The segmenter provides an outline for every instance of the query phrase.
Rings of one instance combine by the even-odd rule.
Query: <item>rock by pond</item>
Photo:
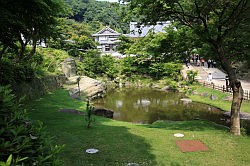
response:
[[[93,113],[94,115],[101,116],[108,118],[113,118],[114,111],[113,113],[113,111],[102,108],[94,108]]]
[[[106,87],[105,83],[102,82],[92,78],[85,76],[81,76],[79,79],[79,89],[77,84],[74,85],[74,87],[70,88],[69,93],[71,97],[76,98],[76,96],[83,95],[87,95],[85,96],[91,99],[102,97],[103,97],[106,92]],[[79,92],[80,89],[80,94]]]

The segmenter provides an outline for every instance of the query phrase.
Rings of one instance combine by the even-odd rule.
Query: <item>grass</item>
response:
[[[59,109],[66,108],[75,109],[85,111],[85,103],[78,100],[71,99],[66,90],[59,90],[44,96],[44,97],[29,104],[30,109],[29,114],[35,120],[42,120],[47,127],[48,132],[54,137],[55,145],[65,145],[64,150],[61,152],[62,166],[125,166],[129,163],[137,163],[141,166],[186,166],[210,165],[231,166],[245,166],[250,164],[250,149],[249,147],[250,141],[250,136],[242,136],[236,137],[229,134],[227,129],[223,127],[210,122],[200,121],[170,122],[158,121],[151,125],[142,125],[122,122],[95,116],[95,121],[90,129],[86,129],[86,123],[84,116],[80,115],[58,112]],[[200,152],[182,153],[174,142],[181,139],[200,140],[206,144],[210,150],[205,152]],[[100,150],[97,154],[86,154],[85,150],[89,148],[96,148]],[[177,138],[173,137],[173,133],[182,133],[186,136],[183,138]]]
[[[230,111],[231,109],[231,101],[225,101],[224,98],[231,95],[217,90],[213,90],[213,89],[201,86],[194,86],[191,88],[197,92],[197,94],[189,95],[187,96],[190,98],[194,101],[203,103],[211,105],[226,111]],[[245,112],[250,113],[250,101],[244,100],[243,101],[241,107],[241,112]],[[210,98],[210,97],[212,94],[218,97],[216,98],[218,99],[212,100]],[[205,96],[200,95],[205,93],[207,93],[207,95]]]

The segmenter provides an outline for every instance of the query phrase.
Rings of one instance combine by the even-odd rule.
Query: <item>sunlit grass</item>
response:
[[[125,166],[129,163],[137,163],[141,166],[156,166],[181,165],[193,166],[197,165],[244,166],[250,164],[250,137],[244,136],[235,137],[228,133],[228,129],[210,122],[202,121],[169,122],[159,121],[151,125],[142,125],[122,122],[95,116],[95,121],[90,129],[86,129],[86,123],[84,116],[80,115],[58,112],[59,109],[65,108],[76,109],[81,111],[85,111],[85,102],[77,100],[71,99],[66,90],[59,90],[49,94],[38,100],[33,102],[28,107],[33,109],[29,113],[32,118],[43,121],[49,132],[54,138],[56,144],[64,144],[65,148],[61,153],[62,165],[67,166]],[[181,139],[190,140],[199,140],[203,142],[208,146],[210,150],[205,152],[196,152],[182,153],[174,142]],[[100,150],[97,154],[86,154],[85,150],[89,148],[96,148]],[[173,133],[183,133],[185,138],[174,138]]]
[[[194,86],[193,89],[198,93],[194,95],[187,95],[194,101],[199,102],[211,105],[219,108],[226,111],[230,111],[231,109],[231,101],[227,101],[223,99],[226,97],[231,95],[230,94],[221,92],[221,91],[210,89],[212,88],[209,88],[201,86]],[[243,100],[241,108],[241,112],[246,112],[250,113],[250,101],[244,100]],[[216,96],[218,98],[214,100],[209,99],[211,98],[210,97],[212,94]],[[207,95],[206,96],[202,96],[203,93],[207,93]]]

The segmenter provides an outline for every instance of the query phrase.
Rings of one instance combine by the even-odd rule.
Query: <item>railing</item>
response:
[[[202,82],[202,85],[206,87],[212,88],[212,89],[221,91],[225,93],[233,94],[233,93],[232,89],[228,86],[227,87],[224,85],[216,85],[213,83],[206,82]],[[243,99],[246,100],[250,100],[250,94],[249,90],[244,90],[243,95]]]

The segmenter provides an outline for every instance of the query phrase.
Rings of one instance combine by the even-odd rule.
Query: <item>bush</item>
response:
[[[84,75],[94,78],[98,77],[96,76],[102,74],[102,70],[101,69],[102,63],[101,59],[100,54],[98,51],[94,50],[89,50],[84,54],[83,58],[83,62],[78,62],[77,65],[77,70],[79,70],[80,68],[81,73],[79,74]]]
[[[0,161],[4,162],[8,159],[11,154],[12,158],[12,165],[16,165],[21,158],[26,159],[21,161],[21,164],[26,165],[54,165],[59,162],[57,155],[62,148],[57,146],[52,146],[52,139],[48,137],[43,126],[41,122],[32,122],[27,116],[26,110],[22,109],[19,101],[17,101],[15,97],[11,92],[9,87],[0,86],[0,136],[1,134],[0,143]]]
[[[11,85],[25,81],[30,81],[30,79],[34,78],[34,72],[32,68],[29,63],[23,62],[16,63],[11,61],[11,60],[6,59],[2,59],[0,62],[0,85],[6,85],[11,84]]]
[[[37,49],[37,51],[33,58],[37,57],[36,59],[40,57],[42,54],[42,62],[38,63],[36,67],[38,68],[35,70],[39,70],[39,69],[47,73],[52,73],[57,74],[61,72],[60,69],[60,63],[62,63],[65,59],[69,57],[68,53],[66,51],[54,49],[48,48],[43,48],[41,49]],[[33,62],[32,62],[33,64],[35,63]]]
[[[176,81],[180,80],[180,75],[181,65],[177,63],[152,63],[149,68],[149,72],[153,78],[159,79],[164,76],[167,77],[168,77]]]
[[[193,84],[195,82],[195,78],[198,74],[198,71],[197,71],[189,70],[191,71],[187,71],[187,78],[188,84]]]
[[[104,73],[110,78],[113,80],[118,74],[119,71],[117,66],[116,63],[117,65],[115,58],[114,58],[110,55],[104,55],[104,57],[103,55],[101,59],[102,61],[102,65],[101,69],[103,73]]]
[[[136,67],[134,66],[135,60],[133,57],[128,57],[130,56],[126,57],[120,60],[121,71],[121,75],[126,75],[124,76],[130,77],[131,75],[135,74],[136,70]]]

